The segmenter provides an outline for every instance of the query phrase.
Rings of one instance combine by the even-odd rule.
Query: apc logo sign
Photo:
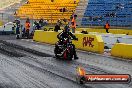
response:
[[[94,38],[90,37],[84,37],[83,40],[83,47],[90,46],[88,47],[93,47],[95,46],[91,43],[94,41]]]

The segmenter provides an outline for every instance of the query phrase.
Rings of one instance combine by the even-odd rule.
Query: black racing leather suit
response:
[[[58,47],[58,45],[62,45],[64,40],[64,38],[66,38],[71,39],[71,38],[75,40],[78,40],[78,38],[75,38],[77,37],[70,32],[71,31],[65,32],[67,31],[63,31],[57,35],[57,37],[59,40],[55,46],[57,49]],[[76,45],[72,44],[73,48],[73,51],[74,59],[78,59],[75,48],[75,46]]]

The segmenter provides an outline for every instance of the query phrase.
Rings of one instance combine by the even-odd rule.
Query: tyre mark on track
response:
[[[96,73],[97,75],[97,73],[110,74],[115,74],[115,73],[101,69],[101,68],[91,65],[86,66],[88,65],[87,64],[81,63],[77,61],[72,63],[75,64],[79,66],[80,65],[86,67],[84,68],[89,68],[90,70],[85,69],[89,72],[95,74]],[[29,41],[29,43],[30,43],[30,42]],[[11,44],[12,44],[12,43],[11,42]]]
[[[76,80],[70,78],[72,78],[66,77],[64,75],[57,73],[56,72],[52,71],[54,68],[52,65],[50,68],[52,68],[52,70],[50,69],[50,70],[48,68],[41,68],[42,67],[34,66],[34,65],[27,62],[22,61],[19,59],[19,60],[17,60],[17,61],[21,62],[21,63],[26,64],[27,66],[32,67],[34,70],[37,70],[45,73],[46,72],[50,73],[50,74],[52,74],[61,78],[65,79],[72,82],[73,83],[78,85],[84,87],[84,88],[91,88],[91,87],[84,85],[79,84],[76,82]],[[47,67],[49,67],[49,65]],[[15,59],[16,60],[16,59]],[[53,67],[53,68],[52,67]],[[66,73],[65,74],[66,74]]]
[[[53,87],[51,87],[51,86],[41,81],[41,82],[38,82],[36,80],[38,80],[38,79],[32,76],[31,76],[31,73],[27,73],[27,72],[29,72],[28,70],[25,69],[25,68],[23,68],[19,64],[17,64],[12,61],[11,62],[12,58],[10,58],[10,60],[6,58],[3,58],[4,60],[6,60],[7,63],[10,64],[11,66],[13,65],[15,68],[20,69],[21,68],[22,71],[25,72],[23,73],[21,72],[21,75],[25,75],[23,76],[23,79],[27,80],[29,82],[36,86],[37,88],[53,88]],[[12,75],[15,79],[18,79],[21,83],[22,81],[20,77],[18,77],[18,76],[11,73],[6,74],[6,72],[4,72],[5,77],[6,77],[11,80],[12,82],[15,82],[15,84],[19,84],[11,77],[8,74]],[[17,59],[19,59],[17,58]],[[24,73],[26,73],[24,74]],[[33,80],[31,81],[31,80]],[[38,86],[39,85],[39,86]],[[41,87],[40,87],[41,86]]]
[[[110,74],[112,72],[104,71],[103,69],[97,68],[97,67],[90,65],[87,66],[87,64],[81,63],[77,61],[71,63],[72,65],[71,66],[75,68],[79,65],[81,64],[82,66],[87,67],[90,69],[90,72],[91,70],[94,70],[92,71],[93,73],[99,72],[100,73]],[[59,77],[61,77],[61,75],[58,75],[58,74],[53,72],[53,69],[51,69],[52,68],[55,67],[55,69],[57,69],[57,66],[54,64],[51,63],[50,61],[52,60],[49,61],[51,64],[49,64],[51,67],[50,67],[50,70],[44,69],[43,70],[47,70],[47,72],[49,72],[50,73],[51,72],[52,74],[54,74],[54,75],[57,74]],[[36,63],[41,64],[42,66],[47,63],[41,63],[39,61],[37,61],[37,58],[32,57],[28,56],[28,59],[29,59],[29,57],[30,57],[30,60],[32,58],[32,60],[34,60]],[[62,70],[62,68],[58,70],[64,71],[65,73],[66,71]],[[27,63],[28,67],[30,64],[26,62],[23,63]],[[69,78],[66,78],[68,80]],[[72,80],[71,78],[70,80]],[[48,59],[47,59],[48,60]],[[23,62],[23,61],[22,61]],[[51,65],[52,64],[52,65]],[[32,66],[31,66],[32,67]],[[49,66],[48,66],[49,67]],[[56,66],[56,67],[55,66]],[[39,67],[38,67],[39,68]],[[37,68],[36,68],[37,69]],[[64,73],[63,73],[64,74]],[[63,77],[64,77],[64,76]]]
[[[72,74],[73,73],[69,74],[70,72],[65,71],[67,70],[63,70],[66,68],[60,69],[58,70],[57,66],[52,64],[53,65],[49,64],[45,63],[45,64],[46,64],[47,64],[49,68],[47,68],[51,70],[50,71],[53,71],[53,69],[55,73],[56,72],[60,73],[64,75],[67,73],[68,73],[66,78],[71,80],[71,79],[72,78],[75,78],[77,76]],[[73,62],[71,66],[74,68],[76,68],[79,64],[83,64],[82,63],[78,63],[76,62],[77,63]],[[42,65],[43,67],[44,65],[43,66],[44,63],[43,63],[39,62],[36,60],[35,59],[38,59],[36,58],[34,59],[31,60],[33,60],[38,63]],[[95,70],[96,70],[98,69],[94,69],[94,71],[93,71],[91,72],[91,69],[93,69],[93,68],[88,67],[90,68],[90,70],[91,74],[92,73],[95,73]],[[15,48],[15,49],[18,48],[13,46],[15,45],[9,44],[9,46]],[[6,45],[8,45],[7,42]],[[26,49],[21,49],[24,50]],[[69,78],[67,77],[70,76]],[[32,56],[31,58],[33,58]],[[100,71],[99,69],[98,71]],[[5,42],[4,43],[5,45]],[[86,67],[86,66],[85,65],[85,67]],[[55,69],[56,69],[56,70],[55,71]],[[53,73],[54,72],[52,72],[52,73]],[[58,74],[57,73],[57,75],[58,75]],[[73,80],[75,79],[73,79],[72,80]]]
[[[41,52],[38,51],[33,49],[28,48],[15,44],[1,40],[0,39],[0,43],[2,43],[10,47],[15,48],[19,50],[22,50],[33,54],[38,56],[47,57],[52,57],[52,55]]]
[[[27,64],[28,66],[36,68],[36,70],[39,69],[39,71],[43,70],[53,74],[59,77],[66,79],[73,82],[73,83],[76,83],[76,81],[67,77],[64,77],[64,76],[60,75],[58,73],[52,72],[53,69],[55,67],[50,65],[50,66],[49,65],[45,67],[50,67],[50,70],[47,69],[39,69],[39,67],[35,67],[34,65],[31,65],[32,64],[26,63],[26,62],[20,61],[20,59],[17,58],[17,59],[14,59],[22,63]],[[27,55],[27,57],[26,57],[28,59],[30,58],[30,59],[33,58],[33,57]],[[62,68],[60,72],[63,72],[63,74],[66,74],[66,71],[65,71],[64,70],[62,71]],[[39,63],[40,64],[42,65],[42,63]],[[36,60],[37,58],[35,58]],[[13,63],[12,65],[14,65]],[[57,69],[55,68],[55,69]],[[79,85],[81,85],[79,84]],[[32,59],[33,60],[33,59]],[[38,63],[38,62],[37,62]],[[11,64],[11,63],[10,63]],[[60,70],[60,69],[59,69]],[[64,72],[63,71],[64,71]],[[87,87],[87,86],[86,87]]]
[[[87,64],[81,63],[77,61],[72,63],[75,64],[79,66],[80,65],[86,68],[89,68],[90,70],[85,69],[89,72],[95,74],[100,73],[109,74],[113,73],[114,74],[113,72],[109,72],[102,69],[101,68],[90,65],[87,66]],[[14,45],[15,45],[17,44],[12,44]],[[6,42],[7,43],[8,45],[8,42]],[[19,44],[18,46],[20,46]],[[5,41],[4,40],[4,42],[5,42]],[[30,42],[29,41],[29,43],[30,43]],[[10,43],[11,44],[13,43]],[[15,48],[15,47],[14,46],[14,48]],[[24,47],[23,46],[23,48],[24,48]],[[52,53],[53,53],[53,52],[52,51]]]

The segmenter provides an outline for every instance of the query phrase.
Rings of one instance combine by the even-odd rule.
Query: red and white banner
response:
[[[99,75],[94,74],[88,75],[90,74],[86,75],[85,76],[86,80],[88,83],[92,83],[90,82],[95,83],[129,83],[131,80],[131,76],[127,74],[122,75],[124,74],[115,74],[111,75],[107,74],[97,74]]]

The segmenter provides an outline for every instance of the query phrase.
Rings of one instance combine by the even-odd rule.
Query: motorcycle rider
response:
[[[76,38],[76,36],[71,33],[70,30],[69,26],[67,25],[65,26],[63,31],[57,35],[57,38],[60,40],[56,43],[55,48],[58,48],[56,50],[60,47],[57,45],[63,45],[63,42],[65,38],[69,38],[67,39],[73,38],[74,40],[78,40],[78,38]],[[77,59],[78,59],[75,48],[75,46],[76,45],[72,44],[73,48],[73,53],[75,61]]]

